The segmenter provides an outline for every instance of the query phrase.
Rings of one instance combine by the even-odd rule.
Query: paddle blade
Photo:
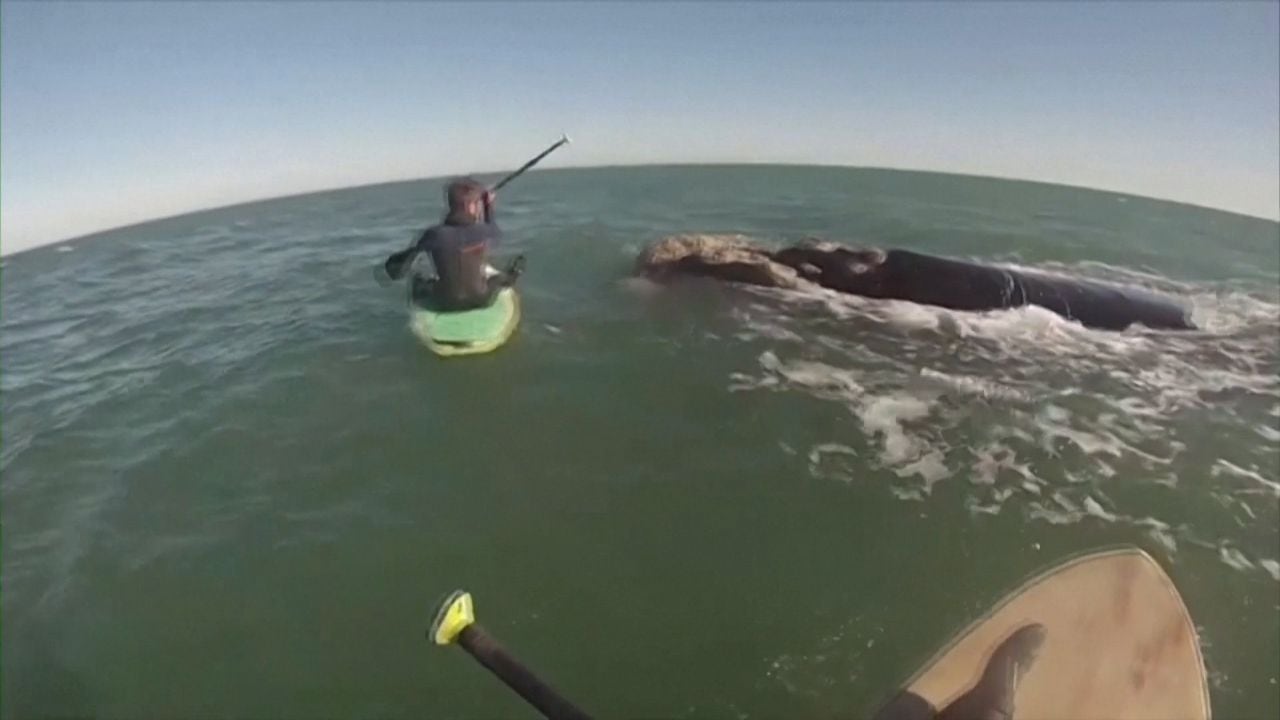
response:
[[[475,620],[473,605],[470,594],[460,589],[450,594],[441,605],[430,627],[428,634],[431,640],[437,645],[445,646],[453,643],[465,628],[474,624]]]
[[[416,248],[409,248],[409,249],[398,252],[388,257],[383,266],[387,276],[393,280],[398,280],[402,278],[412,260],[415,256],[416,252]]]

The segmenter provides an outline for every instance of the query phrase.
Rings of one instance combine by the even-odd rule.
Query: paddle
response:
[[[411,247],[393,254],[384,262],[383,268],[387,276],[394,280],[399,280],[416,254],[416,247]],[[567,135],[562,135],[561,139],[556,142],[490,188],[490,192],[495,192],[530,169],[547,156],[560,147],[571,142]]]
[[[546,717],[552,720],[590,720],[590,716],[565,699],[512,656],[475,621],[472,599],[469,593],[459,590],[450,594],[440,606],[428,632],[428,638],[437,645],[446,646],[456,643]]]
[[[541,153],[530,160],[518,169],[510,174],[491,188],[491,192],[496,192],[510,182],[524,173],[550,154],[560,147],[571,142],[567,135],[562,135],[561,139],[553,144]]]

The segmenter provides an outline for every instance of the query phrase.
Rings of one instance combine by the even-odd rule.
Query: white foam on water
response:
[[[840,454],[858,457],[857,451],[850,447],[836,443],[826,443],[814,447],[809,451],[808,458],[810,462],[816,464],[821,462],[824,455],[836,454]]]
[[[1050,498],[1063,510],[1072,513],[1077,513],[1081,511],[1080,506],[1068,498],[1060,491],[1055,491]]]
[[[1274,443],[1280,443],[1280,429],[1264,424],[1259,424],[1254,427],[1255,431],[1259,435],[1266,441]]]
[[[752,331],[757,335],[769,339],[786,342],[803,342],[803,338],[795,332],[786,328],[780,324],[765,322],[758,322],[752,326]],[[741,339],[751,339],[750,335],[745,336],[740,336]]]
[[[1212,292],[1189,291],[1180,299],[1191,306],[1191,317],[1197,326],[1210,333],[1229,334],[1244,329],[1261,326],[1275,329],[1280,323],[1280,299],[1273,297],[1264,299],[1247,292],[1226,289]]]
[[[1000,502],[995,502],[988,504],[981,504],[971,496],[966,499],[966,507],[972,515],[978,515],[982,514],[991,515],[996,515],[1000,513],[1002,506]]]
[[[1016,451],[1003,443],[995,442],[976,449],[971,447],[970,451],[976,458],[971,467],[969,482],[981,485],[994,485],[1003,471],[1010,471],[1025,479],[1030,479],[1034,477],[1028,465],[1016,463]]]
[[[919,489],[909,489],[896,486],[890,488],[891,493],[898,499],[908,501],[924,501],[924,492]]]
[[[1131,446],[1121,435],[1132,435],[1129,440],[1142,440],[1142,434],[1116,424],[1122,419],[1118,413],[1101,413],[1089,421],[1065,407],[1050,403],[1029,416],[1038,435],[1013,426],[991,426],[991,437],[1002,438],[968,450],[973,459],[965,477],[972,486],[990,486],[994,491],[984,503],[975,498],[967,505],[973,514],[994,514],[1017,490],[1029,497],[1046,497],[1050,502],[1029,504],[1029,517],[1057,524],[1076,523],[1087,517],[1104,522],[1124,522],[1138,527],[1171,553],[1178,549],[1174,531],[1161,520],[1118,513],[1103,503],[1096,483],[1119,476],[1119,470],[1100,458],[1168,464],[1171,460]],[[784,361],[773,350],[759,354],[758,363],[765,375],[734,374],[736,388],[771,386],[780,389],[800,389],[844,403],[861,422],[861,430],[876,451],[873,459],[900,479],[918,481],[908,485],[895,485],[889,490],[900,499],[918,501],[931,494],[934,485],[956,475],[956,469],[949,465],[945,442],[929,433],[935,424],[939,395],[906,390],[890,394],[869,393],[864,385],[868,378],[865,373],[811,360]],[[1057,485],[1036,474],[1031,461],[1022,461],[1009,440],[1046,445],[1045,439],[1064,438],[1091,459],[1089,473],[1069,469],[1062,474],[1066,485]],[[815,474],[840,476],[830,463],[834,454],[857,458],[860,452],[843,443],[822,443],[812,446],[808,458]],[[1145,417],[1158,417],[1155,409],[1134,397],[1107,403]],[[1150,484],[1177,486],[1177,476],[1169,473],[1149,479]],[[1083,430],[1071,423],[1083,423],[1087,426],[1104,425],[1125,430],[1117,433]],[[1234,469],[1257,482],[1258,474],[1225,464],[1218,472]],[[1084,493],[1067,492],[1074,486],[1088,490]],[[1175,442],[1171,454],[1176,455],[1181,445]]]
[[[855,478],[853,471],[849,468],[840,464],[840,458],[856,458],[860,455],[854,448],[837,443],[825,443],[812,448],[807,455],[810,475],[820,479],[833,479],[847,483],[852,482]]]
[[[1051,454],[1057,454],[1054,440],[1063,439],[1071,442],[1087,455],[1105,454],[1114,457],[1121,457],[1124,444],[1111,433],[1095,433],[1075,428],[1063,423],[1053,422],[1047,415],[1038,423],[1042,433],[1041,444],[1045,451]]]
[[[930,494],[934,485],[938,482],[951,476],[952,474],[945,464],[942,453],[937,450],[931,450],[915,461],[905,464],[894,471],[896,475],[903,478],[918,476],[925,482],[921,490],[924,494]]]
[[[1249,470],[1240,467],[1224,459],[1219,458],[1210,471],[1211,477],[1218,477],[1223,474],[1228,474],[1232,476],[1250,480],[1261,486],[1258,491],[1265,491],[1276,497],[1280,497],[1280,483],[1266,478],[1257,472],[1256,468]]]
[[[855,411],[867,432],[881,440],[883,449],[881,459],[888,465],[901,464],[919,457],[923,453],[926,443],[920,438],[904,429],[903,422],[925,418],[929,413],[929,404],[917,398],[909,396],[881,396],[870,398]]]
[[[1029,392],[1006,386],[994,380],[969,375],[951,374],[929,368],[921,368],[919,372],[921,377],[936,381],[938,385],[946,389],[955,391],[962,395],[973,396],[989,400],[1024,403],[1032,401],[1033,395]]]
[[[1083,501],[1084,513],[1112,523],[1118,519],[1116,515],[1106,510],[1095,500],[1090,496],[1086,496]]]
[[[791,384],[821,390],[831,390],[852,397],[860,396],[864,391],[856,379],[856,373],[849,370],[842,370],[820,362],[798,361],[776,370]]]
[[[1152,520],[1153,525],[1148,531],[1148,535],[1162,546],[1171,555],[1177,552],[1178,548],[1177,543],[1173,536],[1169,531],[1168,525]]]
[[[1222,562],[1234,569],[1244,571],[1251,570],[1256,566],[1239,550],[1234,548],[1222,547],[1219,551],[1219,555]]]
[[[762,389],[777,388],[780,384],[776,377],[766,376],[757,378],[743,373],[731,373],[730,378],[731,382],[729,388],[729,392],[739,392]]]
[[[850,296],[809,284],[797,290],[760,290],[760,301],[739,316],[761,347],[756,369],[733,374],[731,389],[799,392],[839,404],[855,417],[863,445],[842,437],[813,439],[809,470],[816,476],[845,479],[867,467],[891,471],[887,489],[894,497],[918,503],[929,499],[938,483],[961,481],[968,490],[964,505],[972,517],[1000,514],[1006,507],[1018,507],[1027,521],[1061,525],[1091,522],[1128,526],[1171,556],[1184,547],[1208,549],[1241,572],[1261,573],[1266,567],[1251,561],[1259,523],[1275,523],[1278,508],[1258,504],[1257,496],[1280,497],[1280,425],[1280,294],[1266,289],[1187,283],[1096,262],[1019,269],[1086,277],[1161,292],[1189,306],[1202,331],[1170,332],[1137,327],[1121,332],[1088,329],[1039,307],[972,313]],[[1153,513],[1154,492],[1192,497]],[[1223,529],[1223,511],[1242,534]],[[835,452],[828,439],[850,452]]]

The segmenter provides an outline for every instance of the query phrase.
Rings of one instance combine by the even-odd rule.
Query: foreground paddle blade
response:
[[[438,646],[456,645],[460,647],[546,717],[555,720],[590,720],[590,716],[575,706],[535,675],[504,648],[476,622],[471,597],[468,593],[458,590],[450,594],[438,609],[428,632],[429,639]]]
[[[469,593],[461,590],[456,590],[448,596],[439,609],[430,627],[428,636],[437,645],[444,646],[452,644],[465,628],[474,624],[475,620],[472,598]]]

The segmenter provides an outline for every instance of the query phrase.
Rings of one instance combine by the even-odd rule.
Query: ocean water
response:
[[[880,170],[752,166],[535,171],[504,190],[498,216],[510,239],[501,252],[527,254],[522,330],[500,353],[456,362],[434,359],[407,330],[403,287],[375,283],[374,267],[440,213],[439,181],[389,184],[266,201],[148,223],[5,258],[0,273],[3,708],[5,717],[533,717],[533,712],[459,651],[431,647],[423,636],[437,600],[457,586],[473,591],[481,623],[578,704],[605,717],[763,718],[856,716],[867,713],[957,629],[1032,572],[1076,552],[1123,543],[1144,547],[1172,574],[1200,630],[1216,717],[1280,717],[1280,224],[1114,193],[990,179]],[[974,314],[804,290],[787,292],[690,282],[663,288],[629,276],[638,250],[668,232],[741,232],[773,244],[815,235],[1141,285],[1187,302],[1201,332],[1089,331],[1036,308]]]

